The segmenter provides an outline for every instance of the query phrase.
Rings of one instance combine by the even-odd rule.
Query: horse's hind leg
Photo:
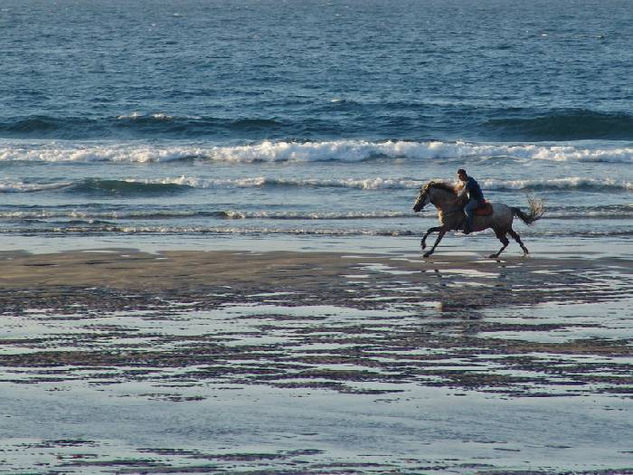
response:
[[[495,230],[497,238],[501,241],[503,245],[499,251],[490,255],[489,258],[497,258],[505,249],[508,245],[509,241],[506,236],[506,231],[502,232],[496,231]]]
[[[513,239],[518,243],[524,252],[525,255],[529,254],[528,250],[521,240],[521,239],[518,233],[517,233],[512,229],[511,228],[508,232]]]

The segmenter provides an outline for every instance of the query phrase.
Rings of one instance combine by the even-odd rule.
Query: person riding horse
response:
[[[468,176],[464,169],[458,169],[458,179],[464,184],[458,195],[459,199],[467,199],[464,209],[466,216],[466,220],[463,231],[465,235],[473,231],[473,225],[474,213],[476,209],[484,205],[485,202],[483,193],[479,184],[473,177]]]
[[[413,208],[414,213],[421,212],[427,204],[431,204],[436,208],[440,225],[428,229],[422,238],[421,243],[422,249],[426,249],[426,240],[431,233],[437,232],[438,236],[431,249],[423,253],[425,258],[431,256],[442,239],[447,232],[462,229],[464,221],[462,204],[457,197],[458,192],[454,184],[431,180],[420,187]],[[525,213],[519,207],[511,207],[501,203],[490,203],[490,213],[477,217],[476,230],[492,229],[503,245],[499,251],[490,255],[490,258],[498,258],[509,244],[508,234],[520,245],[525,255],[529,254],[528,250],[512,227],[514,217],[517,217],[527,225],[531,225],[542,217],[545,211],[542,200],[528,197],[529,213]],[[469,197],[473,199],[483,198],[481,191],[479,196],[475,196],[476,191],[473,186],[469,192],[468,187],[464,193],[470,193]],[[467,174],[463,172],[464,181],[469,181]]]

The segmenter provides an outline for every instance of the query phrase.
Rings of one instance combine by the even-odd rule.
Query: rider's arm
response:
[[[461,200],[466,198],[468,191],[468,189],[467,184],[459,184],[461,185],[458,190],[457,196],[458,200]]]

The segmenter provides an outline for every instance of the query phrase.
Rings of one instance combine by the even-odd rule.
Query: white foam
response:
[[[633,183],[625,180],[619,180],[610,178],[565,177],[567,178],[537,179],[507,180],[487,179],[481,180],[482,188],[490,190],[502,190],[509,189],[513,190],[538,189],[558,189],[562,190],[575,189],[592,189],[596,190],[605,189],[617,189],[629,191],[633,191]]]
[[[262,176],[241,178],[209,179],[194,177],[181,176],[147,180],[129,179],[125,181],[149,184],[173,184],[189,186],[196,188],[232,187],[247,188],[258,188],[266,186],[309,187],[319,188],[321,187],[369,190],[394,189],[414,189],[421,186],[425,181],[406,178],[383,178],[379,177],[361,178],[318,179],[314,178],[304,179],[286,179]],[[598,190],[607,189],[633,191],[633,182],[611,178],[565,177],[567,178],[522,179],[512,180],[486,179],[480,180],[483,189],[495,191],[511,190],[553,190],[588,189]]]
[[[71,185],[71,182],[60,182],[43,184],[18,182],[10,183],[12,182],[0,182],[0,193],[26,193],[42,191],[48,191],[63,188]]]
[[[269,187],[310,188],[334,188],[368,190],[414,190],[424,184],[427,180],[416,180],[409,178],[387,178],[377,177],[325,179],[310,178],[296,179],[259,176],[240,178],[206,178],[182,175],[178,176],[148,179],[128,178],[119,179],[123,182],[150,185],[177,185],[200,189],[225,188],[258,188]],[[514,180],[486,179],[479,180],[485,191],[526,190],[524,191],[569,190],[608,191],[633,192],[633,182],[621,179],[607,178],[566,177],[560,178],[518,179]],[[72,186],[72,182],[58,181],[50,183],[25,183],[21,181],[11,182],[6,180],[0,183],[0,193],[31,193],[61,189]]]
[[[420,141],[389,141],[375,142],[359,140],[347,140],[311,142],[265,141],[253,144],[225,146],[221,145],[178,142],[151,144],[135,142],[113,142],[19,141],[1,140],[0,145],[0,161],[89,162],[99,161],[122,162],[164,162],[187,159],[210,161],[248,163],[252,162],[317,161],[334,161],[355,162],[380,157],[391,159],[422,160],[475,158],[482,160],[501,158],[525,162],[536,160],[557,161],[590,161],[624,163],[633,163],[633,146],[611,142],[600,143],[536,144],[491,144],[464,142]],[[155,118],[169,120],[168,116],[158,114]]]

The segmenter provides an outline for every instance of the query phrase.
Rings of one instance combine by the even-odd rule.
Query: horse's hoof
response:
[[[429,252],[424,253],[423,256],[425,258],[427,258],[431,256],[432,252],[429,251]]]
[[[488,258],[493,259],[499,258],[498,257],[498,255],[494,253],[490,255],[489,254]]]

